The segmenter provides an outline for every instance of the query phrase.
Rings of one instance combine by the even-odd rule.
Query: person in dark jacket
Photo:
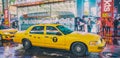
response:
[[[89,17],[87,24],[88,32],[91,32],[92,26],[92,22],[90,18]]]
[[[78,31],[78,26],[79,18],[77,16],[74,21],[75,25],[75,26],[74,30],[77,31]]]
[[[106,30],[106,19],[104,17],[101,21],[102,26],[102,30],[103,34],[103,36]]]
[[[114,27],[114,36],[117,36],[117,32],[118,28],[117,28],[119,23],[118,19],[116,19],[113,21]],[[119,17],[119,19],[120,19],[120,18]]]

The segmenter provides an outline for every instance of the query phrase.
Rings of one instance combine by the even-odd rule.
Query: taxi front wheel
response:
[[[24,40],[22,41],[24,49],[26,49],[26,50],[31,48],[32,46],[30,41],[28,40]]]
[[[88,55],[87,47],[82,43],[76,42],[77,43],[73,43],[71,47],[71,51],[74,55],[79,56],[84,56]]]

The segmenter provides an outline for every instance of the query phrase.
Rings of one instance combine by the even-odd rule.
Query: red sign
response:
[[[10,26],[9,14],[8,9],[5,9],[4,12],[4,19],[5,17],[4,21],[4,25],[9,26]]]
[[[113,18],[114,10],[113,11],[114,7],[114,0],[101,0],[101,17],[104,18]]]

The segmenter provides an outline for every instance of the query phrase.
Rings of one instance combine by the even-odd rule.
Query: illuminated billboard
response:
[[[114,4],[114,0],[102,0],[101,3],[101,17],[104,18],[113,18],[113,14]]]

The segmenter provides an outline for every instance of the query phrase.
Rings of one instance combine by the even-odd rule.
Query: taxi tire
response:
[[[71,51],[74,55],[79,56],[88,56],[89,53],[88,52],[86,45],[80,42],[75,42],[77,43],[73,43],[71,47]],[[78,46],[79,47],[81,48],[81,51],[79,52],[76,51]]]
[[[24,49],[26,50],[31,48],[32,46],[30,41],[28,40],[24,40],[22,41]],[[27,43],[27,44],[26,45],[26,43]]]

